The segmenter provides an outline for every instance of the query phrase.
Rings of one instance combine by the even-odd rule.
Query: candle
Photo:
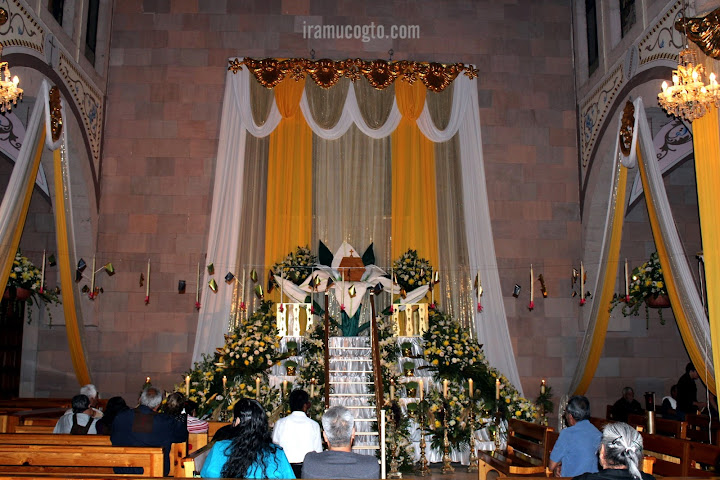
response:
[[[421,378],[419,381],[419,395],[420,401],[423,401],[424,395],[424,382]]]
[[[447,398],[448,394],[448,380],[446,379],[444,380],[443,381],[443,397],[446,398]]]
[[[395,388],[393,384],[391,384],[390,387],[390,401],[393,401],[394,399],[395,392]]]
[[[469,395],[472,399],[474,396],[474,390],[473,379],[469,379]]]
[[[629,296],[629,281],[628,266],[628,262],[626,257],[624,266],[625,282],[625,292],[626,300]]]
[[[146,378],[146,382],[144,383],[149,384],[150,384],[150,376],[147,376]]]
[[[584,299],[584,276],[585,278],[584,267],[582,260],[581,262],[580,281],[580,291],[581,299]]]
[[[283,380],[282,387],[282,394],[284,397],[287,390],[287,380]]]
[[[431,269],[430,285],[431,297],[431,305],[434,305],[434,292],[433,277],[433,273]]]
[[[501,388],[500,380],[498,379],[496,379],[496,385],[495,383],[496,388],[495,395],[496,400],[499,400],[500,398],[500,386]]]
[[[188,374],[185,379],[185,389],[186,397],[189,397],[190,391],[190,377]]]
[[[227,377],[225,376],[223,376],[222,380],[223,386],[223,390],[227,389],[226,388],[227,381]]]
[[[530,301],[531,305],[534,299],[534,280],[533,267],[531,263],[530,270]]]
[[[147,303],[149,302],[150,282],[150,259],[148,259],[147,269],[146,284],[146,295],[145,302]]]
[[[256,400],[259,400],[260,386],[260,379],[258,376],[256,379],[255,385],[256,383]]]
[[[200,263],[198,263],[197,271],[196,286],[196,305],[199,304],[199,300],[200,282]]]
[[[310,397],[314,397],[314,392],[315,382],[315,378],[311,379],[310,392]]]
[[[541,383],[540,392],[541,394],[545,394],[546,392],[546,380],[544,379],[542,379]]]
[[[46,252],[44,249],[43,254],[42,262],[41,275],[40,287],[39,291],[40,293],[44,293],[44,280],[45,274],[46,256]]]
[[[93,256],[92,264],[91,283],[90,292],[90,296],[91,300],[94,296],[95,288],[95,280],[96,258],[97,257]]]

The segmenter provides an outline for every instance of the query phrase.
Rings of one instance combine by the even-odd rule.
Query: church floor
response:
[[[415,474],[403,473],[402,479],[421,480],[478,480],[478,472],[468,473],[467,471],[467,467],[458,463],[452,463],[455,470],[453,473],[441,474],[442,463],[434,463],[430,465],[430,474],[426,476],[422,477]]]

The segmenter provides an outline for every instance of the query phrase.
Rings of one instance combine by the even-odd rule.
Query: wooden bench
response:
[[[135,474],[133,476],[154,477],[163,477],[163,452],[161,447],[126,447],[90,445],[41,445],[7,444],[0,447],[0,474],[17,473],[27,473],[36,474],[40,473],[67,474],[113,474],[112,467],[142,467],[144,471],[143,475]]]
[[[697,442],[710,443],[714,445],[720,445],[720,421],[716,418],[711,418],[705,415],[687,414],[684,421],[687,423],[687,431],[686,438]]]
[[[197,473],[198,477],[205,459],[215,443],[211,442],[203,447],[196,450],[182,459],[183,469],[180,475],[176,473],[174,477],[185,477],[189,478],[194,477]]]
[[[79,435],[63,434],[41,433],[4,433],[0,435],[0,445],[74,445],[90,445],[111,446],[110,436],[104,435]]]
[[[683,439],[679,439],[652,434],[642,433],[645,453],[653,455],[657,459],[654,468],[654,474],[662,476],[707,477],[716,476],[715,469],[720,459],[720,447]]]
[[[687,439],[687,422],[683,422],[675,420],[660,418],[656,416],[654,421],[655,429],[655,434],[683,439]],[[634,427],[640,426],[645,432],[647,428],[647,414],[642,415],[636,414],[628,414],[628,424]]]
[[[546,426],[514,419],[509,419],[508,424],[508,446],[506,452],[479,452],[479,480],[486,480],[488,472],[495,471],[502,477],[511,476],[542,476],[545,472],[550,451],[548,449],[548,432],[553,430]]]
[[[612,423],[614,421],[603,418],[597,417],[590,417],[589,421],[599,430],[602,431],[602,430],[608,423]]]
[[[54,426],[59,418],[65,413],[67,409],[60,407],[52,407],[50,408],[34,409],[28,410],[16,411],[6,414],[4,419],[0,424],[4,425],[4,431],[0,433],[14,433],[19,425],[33,424],[34,423]]]

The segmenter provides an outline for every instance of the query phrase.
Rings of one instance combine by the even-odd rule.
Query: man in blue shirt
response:
[[[590,414],[590,407],[588,399],[583,396],[574,396],[569,399],[565,414],[565,417],[569,427],[561,431],[558,439],[551,453],[548,467],[552,470],[555,476],[562,477],[574,477],[581,474],[598,472],[598,451],[601,439],[601,432],[589,422]]]

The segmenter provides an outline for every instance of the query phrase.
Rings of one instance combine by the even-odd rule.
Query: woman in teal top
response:
[[[205,478],[237,478],[260,479],[294,479],[295,476],[282,448],[272,442],[265,411],[257,401],[249,399],[241,399],[234,406],[233,439],[219,441],[213,446],[204,463],[200,475]]]

